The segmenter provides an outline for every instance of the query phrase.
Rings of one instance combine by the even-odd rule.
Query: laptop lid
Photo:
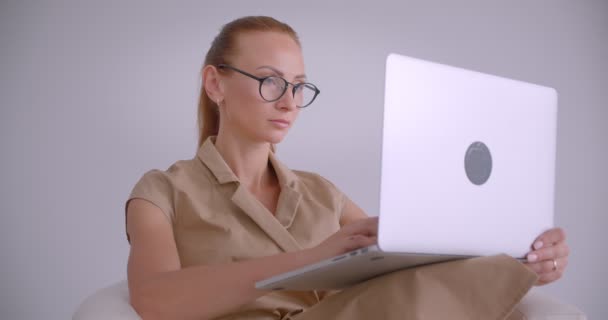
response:
[[[394,54],[387,57],[382,147],[379,236],[378,245],[383,251],[470,255],[489,255],[503,253],[516,257],[524,257],[536,237],[553,226],[557,101],[556,91],[550,88]]]

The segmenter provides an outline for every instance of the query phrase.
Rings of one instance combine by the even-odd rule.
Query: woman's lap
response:
[[[537,275],[513,258],[503,255],[488,257],[484,257],[453,261],[398,271],[372,279],[349,288],[328,297],[316,305],[291,319],[298,320],[327,319],[397,319],[401,320],[410,319],[507,319],[512,320],[517,319],[518,312],[511,313],[514,307],[523,297],[536,281]]]

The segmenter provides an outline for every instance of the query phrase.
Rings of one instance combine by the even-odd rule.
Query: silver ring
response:
[[[553,261],[553,269],[551,270],[556,271],[558,267],[556,259],[551,260]]]

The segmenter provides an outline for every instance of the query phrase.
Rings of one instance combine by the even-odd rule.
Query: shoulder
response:
[[[303,171],[293,171],[301,182],[309,192],[307,194],[311,195],[314,199],[313,200],[323,203],[330,204],[335,209],[341,226],[357,220],[368,218],[368,215],[359,207],[344,193],[335,185],[331,181],[316,173]]]
[[[127,200],[127,206],[130,199],[138,198],[146,200],[161,208],[166,215],[173,219],[175,203],[180,196],[192,194],[195,189],[200,192],[202,187],[210,184],[205,183],[207,175],[202,165],[196,158],[192,160],[180,160],[172,164],[167,170],[153,169],[145,172],[135,184]]]
[[[333,183],[328,179],[317,173],[308,171],[292,170],[297,178],[296,188],[305,196],[307,196],[318,199],[327,199],[334,203],[337,207],[341,207],[345,199],[344,193]]]
[[[311,172],[310,171],[292,170],[292,171],[298,179],[298,182],[304,186],[304,187],[316,189],[320,188],[330,190],[337,190],[336,186],[326,178],[317,173]]]
[[[181,160],[177,161],[165,170],[156,169],[152,169],[144,173],[135,186],[153,187],[168,189],[179,189],[186,188],[191,183],[193,179],[200,179],[200,172],[205,170],[198,160],[196,159],[190,160]]]

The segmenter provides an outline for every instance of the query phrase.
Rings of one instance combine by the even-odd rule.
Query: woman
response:
[[[377,218],[370,218],[330,182],[313,173],[289,170],[274,155],[274,145],[282,141],[302,109],[312,103],[320,90],[307,81],[300,43],[295,32],[287,25],[268,17],[245,17],[226,24],[213,42],[204,62],[199,109],[199,148],[194,159],[177,162],[165,171],[153,170],[146,173],[135,186],[126,204],[127,232],[131,246],[128,268],[128,280],[132,305],[143,319],[259,319],[368,318],[381,311],[387,319],[415,317],[416,312],[440,316],[442,311],[452,319],[467,318],[472,313],[484,317],[506,317],[516,303],[535,281],[539,285],[558,280],[567,265],[568,253],[563,230],[555,229],[542,233],[534,244],[525,267],[513,259],[503,256],[472,259],[401,271],[374,279],[332,295],[326,292],[262,291],[253,287],[256,281],[376,242]],[[458,289],[459,294],[449,295],[428,283],[438,283],[444,288]],[[432,299],[443,304],[444,308],[430,308],[423,302]],[[472,306],[462,299],[460,295],[480,298]],[[394,301],[410,303],[408,307],[396,307]],[[370,302],[379,297],[381,306]],[[466,285],[456,282],[467,278]]]

